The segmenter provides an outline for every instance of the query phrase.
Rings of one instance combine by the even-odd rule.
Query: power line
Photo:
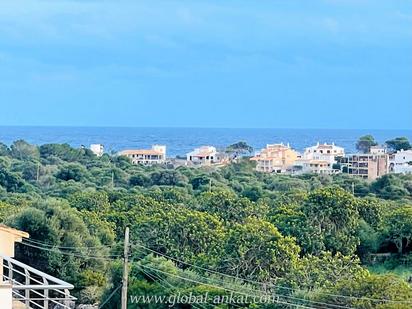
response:
[[[118,260],[118,259],[112,257],[104,256],[99,256],[85,255],[68,252],[66,252],[56,249],[58,250],[51,248],[46,248],[27,243],[24,241],[19,244],[21,244],[34,248],[46,251],[57,253],[74,257],[76,257],[88,259],[92,259],[103,260],[109,261]]]
[[[92,247],[84,246],[59,246],[48,243],[42,242],[37,240],[29,239],[23,239],[27,242],[33,243],[39,245],[56,248],[63,249],[110,249],[114,247],[114,245],[112,246],[90,246]]]
[[[258,295],[254,295],[246,294],[246,293],[234,290],[220,286],[218,286],[208,283],[201,282],[193,279],[187,278],[174,274],[163,271],[146,265],[142,265],[140,264],[141,267],[143,267],[168,275],[187,281],[194,283],[203,285],[223,290],[237,294],[238,294],[250,297],[255,297]],[[275,301],[282,304],[299,306],[303,308],[312,309],[319,309],[315,307],[309,307],[305,305],[290,303],[283,301],[279,300]]]
[[[169,287],[170,288],[173,290],[176,288],[170,284],[166,279],[160,278],[162,277],[155,274],[152,274],[146,271],[139,265],[137,265],[141,271],[154,281],[158,282],[166,291],[167,289],[167,288],[162,282],[166,283]],[[195,308],[206,308],[201,304],[190,304]]]
[[[335,308],[340,308],[351,309],[350,307],[332,304],[322,302],[318,302],[310,300],[299,298],[287,295],[279,294],[275,294],[278,296],[282,296],[282,297],[291,299],[297,301],[302,301],[311,303],[313,304],[331,306]],[[268,294],[260,290],[255,290],[251,288],[245,288],[248,290],[253,292],[264,293],[263,295],[267,295]],[[210,280],[210,278],[208,278],[201,276],[197,274],[197,275],[203,279]],[[223,284],[226,282],[220,281],[218,282]],[[297,304],[293,304],[297,306],[301,306],[303,305]],[[147,274],[143,269],[141,269],[143,272]],[[206,285],[203,282],[199,284],[203,284]],[[143,266],[144,267],[145,266],[141,265],[139,266]]]
[[[101,309],[115,294],[122,286],[123,285],[119,285],[106,299],[98,308]]]
[[[246,279],[241,278],[231,275],[223,273],[196,265],[180,260],[162,253],[158,252],[154,250],[139,244],[135,244],[133,245],[142,248],[146,250],[174,261],[189,266],[208,272],[238,280],[242,280],[243,281],[260,285],[265,286],[288,290],[294,292],[297,290],[289,287],[288,287],[267,283]],[[394,300],[380,299],[364,297],[358,297],[346,295],[335,294],[324,292],[317,292],[323,295],[341,298],[346,298],[360,300],[366,300],[378,302],[402,303],[408,304],[412,304],[412,301],[400,301]]]
[[[179,263],[181,263],[195,268],[200,269],[209,273],[214,273],[215,275],[219,275],[230,278],[260,285],[289,290],[290,291],[296,291],[296,289],[291,288],[252,280],[248,279],[245,279],[230,275],[206,268],[189,263],[175,258],[138,244],[133,244],[136,246]],[[70,256],[88,259],[95,259],[100,260],[111,261],[118,260],[119,255],[100,256],[87,255],[61,251],[55,247],[51,248],[47,248],[42,246],[38,246],[33,244],[27,243],[25,239],[21,244],[38,249]],[[400,301],[383,299],[379,299],[364,297],[359,297],[344,295],[334,294],[323,292],[318,292],[321,294],[336,297],[353,299],[360,300],[367,300],[377,302],[379,302],[411,304],[412,302],[408,301]],[[293,298],[304,301],[309,302],[315,302],[305,299],[303,299],[285,295],[281,295],[284,297]],[[343,308],[349,308],[333,304],[321,303],[326,305]],[[201,277],[204,279],[210,280],[210,278]]]
[[[340,305],[321,302],[311,300],[292,296],[291,295],[287,295],[276,293],[276,295],[281,296],[285,298],[288,298],[295,301],[301,301],[319,305],[321,305],[332,306],[327,308],[329,308],[333,307],[334,308],[351,309],[351,307],[344,306]],[[223,281],[219,281],[219,280],[208,277],[200,276],[202,275],[197,274],[197,276],[208,281],[212,279],[213,282],[214,280],[216,284],[217,283],[225,284],[225,282]],[[246,289],[251,291],[254,292],[264,293],[266,294],[267,293],[261,290],[256,290],[252,288],[244,287],[241,288],[243,289],[247,288]]]
[[[37,246],[41,247],[45,249],[50,249],[59,250],[66,253],[70,253],[71,252],[66,252],[71,250],[74,251],[79,251],[87,249],[92,249],[97,248],[104,249],[107,247],[64,247],[56,246],[52,245],[42,244],[39,242],[28,241],[28,239],[24,239],[23,242],[24,243],[28,245]],[[100,257],[122,257],[122,255],[116,255],[112,254],[114,255],[103,255]],[[67,248],[73,248],[71,249],[65,249]]]
[[[166,283],[170,288],[175,289],[175,287],[171,285],[168,281],[160,276],[154,274],[150,274],[144,270],[141,266],[142,265],[135,265],[138,266],[141,271],[147,275],[148,275],[152,280],[154,276],[155,277],[162,282],[166,282]],[[234,304],[230,304],[233,305],[236,307],[240,307],[241,306]],[[201,304],[196,304],[199,305],[204,308],[205,307]],[[166,287],[159,282],[159,284],[166,288]],[[195,304],[191,304],[192,306]]]

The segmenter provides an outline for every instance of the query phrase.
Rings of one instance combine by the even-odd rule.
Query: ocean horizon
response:
[[[302,151],[306,147],[319,143],[332,143],[344,147],[347,153],[356,152],[355,145],[357,140],[361,135],[372,134],[379,143],[383,143],[387,140],[400,136],[404,136],[412,140],[412,130],[390,129],[308,129],[298,128],[294,129],[288,128],[204,128],[174,127],[104,127],[58,126],[0,126],[0,142],[10,145],[16,140],[23,139],[30,143],[38,145],[50,143],[66,143],[74,147],[79,147],[83,145],[87,147],[91,144],[97,143],[105,145],[105,151],[109,153],[132,148],[150,148],[152,144],[163,144],[167,146],[167,156],[172,157],[184,154],[201,145],[213,145],[219,149],[239,141],[245,141],[257,150],[259,150],[269,143],[289,143],[295,150]]]

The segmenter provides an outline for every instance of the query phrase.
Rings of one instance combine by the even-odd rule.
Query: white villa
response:
[[[306,148],[304,152],[303,158],[307,160],[315,160],[326,161],[332,164],[336,162],[336,157],[340,157],[339,156],[343,157],[345,155],[344,148],[335,145],[334,143],[330,144],[325,143],[323,144],[317,143],[317,145],[310,147]]]
[[[186,154],[186,162],[190,164],[206,166],[204,165],[211,165],[215,163],[219,163],[218,154],[218,153],[215,147],[211,146],[202,146],[198,148],[195,148],[193,151]]]
[[[104,153],[104,146],[101,144],[91,144],[90,147],[90,149],[96,156],[101,157]]]
[[[317,145],[306,148],[302,157],[296,163],[297,166],[301,166],[303,174],[304,173],[329,174],[333,174],[339,172],[338,170],[334,170],[332,165],[336,163],[336,157],[344,157],[345,155],[344,148],[335,145],[334,143],[330,144],[325,143],[323,144],[317,143]]]
[[[166,162],[166,145],[153,145],[151,149],[145,149],[125,150],[121,151],[118,155],[125,156],[131,159],[132,163],[135,164],[150,165],[157,164],[161,164]]]
[[[389,155],[389,170],[394,173],[408,174],[412,174],[412,150],[405,150],[401,150],[396,152],[396,153]]]

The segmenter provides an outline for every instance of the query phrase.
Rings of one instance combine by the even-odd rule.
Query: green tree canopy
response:
[[[333,288],[328,291],[330,295],[321,294],[316,297],[316,300],[327,303],[359,309],[370,309],[374,308],[379,309],[410,309],[412,301],[412,288],[404,281],[394,276],[388,275],[371,275],[364,278],[340,280]],[[336,295],[343,295],[343,297],[335,296]],[[346,296],[353,296],[351,297],[344,297]]]
[[[0,142],[0,156],[9,156],[11,154],[10,150],[6,144]]]
[[[353,254],[359,241],[356,231],[359,224],[359,214],[357,210],[356,200],[351,194],[344,190],[336,187],[329,187],[316,190],[310,193],[307,200],[303,206],[302,210],[306,218],[306,223],[313,228],[317,235],[321,238],[326,250],[334,253],[339,252],[348,255]]]
[[[364,153],[368,153],[369,152],[371,147],[374,146],[378,145],[378,143],[377,143],[372,135],[364,135],[366,136],[361,136],[358,140],[356,144],[356,149]]]
[[[198,200],[198,209],[202,211],[214,214],[227,221],[233,221],[240,222],[246,218],[251,216],[258,217],[264,217],[267,212],[267,207],[265,204],[253,202],[246,198],[240,198],[234,193],[228,190],[218,190],[211,192],[206,192],[201,194]]]
[[[225,259],[221,260],[220,268],[225,272],[242,278],[274,283],[278,279],[283,277],[295,268],[298,262],[298,254],[300,249],[296,244],[293,238],[282,236],[275,226],[265,221],[254,218],[249,218],[242,224],[235,224],[229,233],[225,246]]]
[[[412,149],[412,146],[409,141],[408,138],[404,137],[398,137],[393,139],[392,139],[385,142],[388,148],[393,151],[406,150]]]
[[[172,207],[160,204],[153,204],[155,208],[149,209],[138,218],[136,223],[132,226],[132,230],[140,242],[152,249],[189,262],[214,264],[221,253],[225,232],[222,222],[214,215],[198,211],[193,211],[183,207]]]
[[[399,253],[406,253],[407,248],[411,249],[412,243],[412,206],[404,206],[388,214],[388,215],[385,221],[387,237],[391,241],[395,244],[397,248]]]
[[[245,154],[249,154],[253,152],[253,147],[249,145],[244,141],[241,141],[230,145],[226,148],[226,152],[230,153]]]
[[[23,140],[17,140],[11,145],[10,149],[11,151],[11,155],[15,158],[21,160],[28,160],[39,159],[40,154],[39,151],[38,147],[34,145],[32,145]]]

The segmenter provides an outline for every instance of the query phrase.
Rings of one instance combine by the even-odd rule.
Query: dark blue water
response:
[[[195,147],[203,145],[212,145],[220,148],[239,141],[245,141],[257,150],[269,143],[289,142],[292,147],[300,151],[317,142],[332,142],[345,148],[346,152],[354,152],[356,140],[362,135],[371,134],[381,143],[389,139],[400,136],[405,136],[412,140],[412,130],[353,130],[323,129],[234,129],[212,128],[152,128],[88,127],[0,127],[0,142],[10,145],[14,140],[23,139],[33,144],[56,143],[67,143],[75,147],[82,145],[88,146],[93,143],[100,143],[104,145],[107,152],[116,151],[129,148],[148,148],[153,144],[166,144],[168,156],[182,155],[190,151]]]

